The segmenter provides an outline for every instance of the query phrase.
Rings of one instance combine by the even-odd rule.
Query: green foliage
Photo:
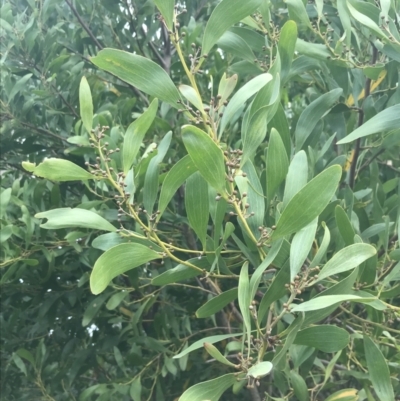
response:
[[[131,0],[1,1],[1,191],[0,196],[1,400],[106,401],[180,400],[393,401],[399,392],[400,253],[398,235],[400,223],[400,43],[398,1],[333,1],[189,0],[184,2]]]

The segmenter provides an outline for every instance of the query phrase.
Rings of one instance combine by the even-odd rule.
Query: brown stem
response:
[[[248,389],[252,399],[252,401],[261,401],[261,397],[259,393],[257,388],[255,387],[249,387]]]
[[[350,170],[349,185],[352,190],[355,184],[355,180],[357,175],[356,172],[356,168],[358,160],[360,154],[361,138],[357,138],[355,145],[353,158]],[[371,84],[371,79],[367,78],[365,82],[365,87],[364,91],[365,93],[363,105],[370,94]],[[371,65],[375,64],[377,60],[378,52],[377,48],[372,44],[373,53],[372,51]],[[360,108],[358,122],[357,126],[360,127],[364,122],[364,110]]]
[[[68,5],[75,16],[76,17],[83,28],[91,38],[92,40],[101,51],[104,48],[97,39],[94,35],[90,29],[83,20],[79,14],[76,9],[73,5],[71,1],[67,0],[65,0]]]

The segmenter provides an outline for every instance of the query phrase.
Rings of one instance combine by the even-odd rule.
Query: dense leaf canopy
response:
[[[1,309],[1,400],[116,401],[349,400],[393,401],[400,392],[400,253],[398,235],[400,220],[400,1],[202,0],[1,0],[0,21],[1,51],[0,269]]]

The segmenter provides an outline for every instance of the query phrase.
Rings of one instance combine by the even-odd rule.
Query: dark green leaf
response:
[[[172,31],[173,29],[174,12],[175,1],[173,0],[154,0],[154,2],[159,10],[163,18],[168,29]]]
[[[196,311],[196,318],[205,318],[213,315],[223,309],[227,305],[238,297],[238,288],[233,288],[220,294],[213,298],[208,301]]]

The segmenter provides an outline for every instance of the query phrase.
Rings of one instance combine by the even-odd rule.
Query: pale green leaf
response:
[[[254,365],[247,371],[247,375],[248,377],[252,377],[256,379],[262,378],[270,373],[273,367],[272,363],[268,361],[263,361],[265,362],[260,362]]]
[[[39,225],[43,228],[49,229],[72,228],[78,227],[95,229],[114,232],[117,229],[110,223],[98,214],[89,210],[87,210],[76,208],[73,209],[69,208],[60,208],[38,213],[35,216],[35,218],[45,218],[49,220],[46,223]]]
[[[272,128],[270,135],[270,139],[266,153],[266,180],[267,196],[268,200],[272,200],[272,198],[282,182],[284,181],[287,174],[288,173],[289,163],[285,147],[283,142],[278,132],[275,128]]]
[[[223,364],[231,367],[235,367],[236,365],[231,362],[225,357],[221,354],[221,353],[215,346],[210,343],[205,342],[204,345],[205,350],[209,353],[209,355],[213,357],[214,359]]]
[[[226,291],[209,300],[196,311],[196,318],[205,318],[213,315],[221,310],[231,302],[238,298],[238,288],[233,288]]]
[[[208,54],[211,49],[221,36],[233,25],[253,13],[261,4],[263,0],[248,0],[244,2],[241,0],[222,0],[215,8],[207,22],[204,34],[202,46],[202,54]]]
[[[342,174],[342,168],[337,165],[333,165],[318,175],[305,186],[290,200],[277,223],[277,227],[273,234],[273,238],[276,239],[294,233],[313,221],[326,207],[332,198],[336,190]]]
[[[355,242],[354,241],[355,232],[349,218],[343,208],[339,205],[337,205],[335,209],[335,217],[337,226],[340,233],[344,241],[346,246],[351,245]]]
[[[172,31],[173,29],[174,12],[175,2],[174,0],[154,0],[154,2],[161,14],[164,19],[166,25],[168,29]]]
[[[171,200],[174,195],[179,188],[186,180],[190,176],[197,171],[197,169],[189,155],[186,155],[175,164],[167,174],[163,182],[159,200],[159,204],[158,206],[160,213],[157,218],[159,219]]]
[[[250,291],[250,283],[248,273],[248,262],[245,262],[242,266],[239,279],[238,290],[238,302],[239,306],[243,319],[244,326],[246,330],[247,334],[247,338],[249,342],[249,349],[250,347],[251,320],[250,309],[251,304]]]
[[[127,291],[121,291],[114,294],[114,295],[110,297],[106,304],[106,308],[109,310],[113,310],[118,307],[121,303],[129,294],[129,292]]]
[[[178,401],[218,401],[224,392],[236,382],[236,375],[232,373],[233,374],[227,374],[205,382],[199,383],[191,387],[182,394]]]
[[[239,75],[235,74],[228,78],[226,77],[226,73],[224,73],[220,81],[218,91],[218,95],[221,96],[220,102],[223,103],[227,100],[232,93],[236,86],[238,80],[238,76]]]
[[[219,132],[222,133],[227,125],[228,125],[234,116],[248,99],[256,93],[272,79],[272,75],[268,73],[265,73],[257,76],[248,82],[241,88],[237,91],[228,104],[224,111],[224,113],[220,123]]]
[[[178,354],[173,357],[174,359],[178,359],[184,356],[193,351],[203,347],[205,343],[209,343],[213,344],[230,338],[237,337],[241,337],[243,333],[230,333],[232,334],[217,335],[206,337],[199,340],[195,342],[185,349]]]
[[[127,243],[125,244],[121,244],[109,249],[98,258],[91,273],[90,280],[90,287],[93,294],[98,294],[105,290],[108,285],[114,278],[123,273],[134,268],[142,265],[152,260],[161,258],[160,255],[147,247],[140,244],[132,243]]]
[[[286,180],[284,193],[283,200],[283,209],[287,206],[288,202],[307,184],[308,178],[308,162],[306,153],[302,150],[294,155],[293,159],[290,163]]]
[[[292,282],[295,277],[300,271],[311,249],[315,236],[318,224],[318,218],[315,218],[311,223],[304,227],[300,230],[296,232],[292,240],[290,251],[290,271],[291,269],[290,278]]]
[[[318,281],[333,275],[347,271],[352,269],[356,267],[368,259],[376,254],[376,249],[372,246],[368,244],[361,243],[357,243],[342,249],[333,256],[324,266],[318,275]]]
[[[86,180],[95,178],[92,174],[68,160],[62,159],[50,158],[45,160],[37,166],[32,169],[29,169],[34,175],[51,180],[61,182],[65,181]],[[25,168],[24,163],[23,166]]]
[[[377,133],[383,133],[383,132],[398,128],[400,125],[400,103],[395,105],[387,108],[376,115],[355,130],[350,134],[343,139],[337,142],[338,145],[343,144],[351,142],[357,139]]]
[[[203,249],[206,250],[206,239],[209,216],[208,184],[199,172],[196,172],[187,179],[185,191],[185,206],[190,226],[194,231],[203,245]]]
[[[180,98],[179,92],[164,69],[154,62],[147,58],[138,55],[123,51],[114,49],[103,49],[96,56],[91,58],[91,61],[98,67],[116,76],[125,82],[136,87],[140,90],[169,104],[178,109]]]
[[[126,132],[124,137],[123,154],[123,168],[125,175],[132,165],[135,160],[145,135],[148,130],[153,122],[157,112],[158,106],[158,100],[154,99],[146,111],[132,123],[129,126]]]
[[[179,90],[184,97],[193,105],[198,109],[198,110],[203,111],[203,105],[202,100],[199,95],[197,91],[192,87],[188,85],[181,84],[180,86],[179,84]]]
[[[81,118],[84,126],[88,133],[91,133],[93,121],[93,105],[90,87],[85,76],[83,76],[80,83],[79,91],[80,113]]]
[[[280,33],[278,45],[279,52],[281,60],[281,76],[282,82],[286,82],[285,81],[288,75],[291,67],[295,49],[297,37],[297,26],[295,22],[289,19],[283,26]]]
[[[311,28],[311,23],[308,16],[305,5],[302,0],[285,0],[286,3],[288,7],[288,10],[290,19],[295,21],[298,25],[306,27]]]
[[[301,114],[296,126],[295,134],[296,150],[297,151],[301,150],[308,137],[317,124],[331,109],[337,101],[344,91],[340,88],[336,88],[322,95],[312,102],[306,108]]]
[[[366,335],[364,335],[364,347],[369,377],[373,385],[373,388],[380,401],[394,401],[395,399],[394,393],[392,385],[388,363],[385,359],[379,347]]]
[[[317,252],[312,261],[309,267],[310,269],[316,267],[320,263],[322,259],[325,255],[329,246],[331,237],[329,228],[328,227],[325,223],[326,222],[322,222],[322,225],[324,229],[324,234],[323,239],[319,247]]]
[[[294,341],[294,344],[304,345],[306,346],[313,347],[323,352],[331,353],[336,352],[346,347],[350,340],[349,334],[345,329],[332,325],[319,325],[315,326],[312,326],[298,332]]]
[[[193,162],[205,180],[221,194],[225,194],[225,167],[223,153],[216,143],[203,131],[193,126],[187,125],[182,128],[182,138],[187,151]]]

